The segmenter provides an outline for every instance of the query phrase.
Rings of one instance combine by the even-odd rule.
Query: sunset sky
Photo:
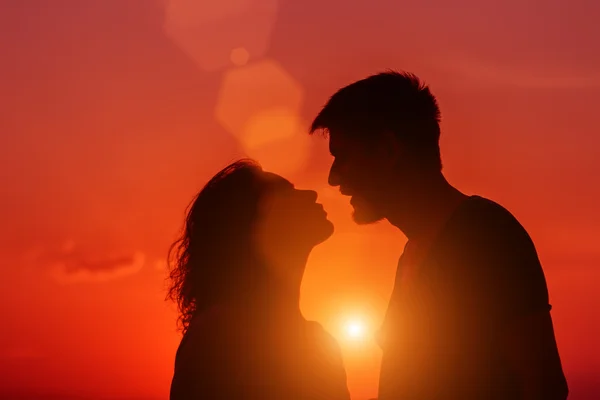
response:
[[[419,1],[247,0],[17,0],[0,2],[0,187],[0,271],[0,398],[69,398],[166,400],[179,336],[174,307],[165,301],[165,256],[182,223],[186,205],[212,174],[236,158],[249,155],[302,188],[316,189],[337,229],[332,239],[313,250],[303,284],[301,307],[306,318],[316,320],[337,337],[343,350],[353,400],[376,396],[380,352],[370,337],[383,318],[405,237],[386,223],[359,228],[351,222],[349,202],[325,182],[331,161],[326,140],[306,134],[311,119],[335,90],[357,79],[390,68],[415,72],[429,84],[442,109],[442,155],[446,177],[463,191],[492,198],[508,208],[528,230],[536,244],[549,286],[557,339],[573,400],[600,399],[600,269],[600,128],[600,4],[594,0]],[[346,320],[363,320],[366,340],[354,341],[343,330]]]

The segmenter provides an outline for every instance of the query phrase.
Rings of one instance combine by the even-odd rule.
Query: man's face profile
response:
[[[385,190],[384,179],[385,170],[376,150],[378,144],[374,143],[366,145],[364,141],[338,131],[334,131],[329,133],[329,148],[334,160],[330,170],[328,182],[331,186],[338,187],[343,195],[350,196],[350,202],[354,209],[353,218],[357,224],[368,224],[376,222],[384,218],[380,205],[380,198]]]

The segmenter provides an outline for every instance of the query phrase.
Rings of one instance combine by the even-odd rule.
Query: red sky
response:
[[[389,67],[415,72],[429,83],[443,110],[442,152],[446,177],[464,191],[488,196],[510,209],[527,228],[536,243],[550,289],[556,333],[573,400],[600,397],[600,386],[594,378],[600,368],[598,277],[600,220],[598,112],[600,89],[600,6],[594,1],[424,1],[410,5],[398,1],[187,0],[25,0],[0,4],[2,62],[0,66],[0,185],[1,255],[0,306],[0,392],[33,397],[49,394],[114,398],[166,399],[178,337],[173,307],[164,302],[164,257],[183,220],[184,207],[209,176],[235,158],[248,154],[303,187],[316,188],[336,227],[336,235],[313,251],[303,285],[302,308],[306,318],[318,320],[341,340],[354,399],[376,396],[379,353],[373,343],[352,344],[340,332],[340,321],[348,316],[364,318],[370,329],[376,328],[384,313],[404,237],[385,223],[359,228],[352,224],[347,200],[325,186],[330,159],[325,140],[303,134],[311,118],[338,87]]]

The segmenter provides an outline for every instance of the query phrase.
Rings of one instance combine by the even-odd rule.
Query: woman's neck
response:
[[[252,287],[248,292],[247,296],[240,296],[238,302],[241,307],[249,309],[249,312],[265,315],[269,318],[287,318],[294,315],[301,315],[300,308],[300,292],[302,279],[308,258],[308,252],[302,253],[282,252],[279,256],[271,257],[269,261],[266,265],[267,271],[266,278],[259,284]]]

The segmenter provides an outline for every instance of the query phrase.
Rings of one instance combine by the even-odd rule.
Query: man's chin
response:
[[[356,224],[361,225],[366,225],[375,223],[380,221],[384,218],[374,213],[366,212],[362,210],[357,210],[355,209],[352,215],[353,220]]]
[[[362,197],[356,195],[351,197],[350,203],[353,209],[352,217],[354,222],[359,225],[366,225],[375,223],[382,220],[383,218],[372,205],[372,203],[367,201]]]

